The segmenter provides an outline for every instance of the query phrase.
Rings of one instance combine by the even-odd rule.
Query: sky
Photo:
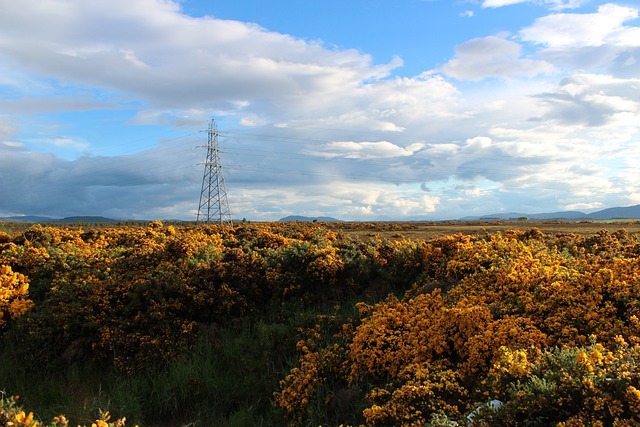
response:
[[[275,221],[287,215],[328,216],[344,220],[439,220],[508,212],[535,213],[574,210],[589,212],[610,207],[640,204],[640,1],[572,0],[90,0],[0,0],[0,216],[39,215],[55,217],[94,215],[125,219],[196,219],[201,190],[209,122],[215,120],[229,204],[233,219]]]

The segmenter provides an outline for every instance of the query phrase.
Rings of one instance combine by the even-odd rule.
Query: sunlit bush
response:
[[[0,332],[6,327],[8,321],[17,319],[31,309],[33,305],[32,301],[28,297],[28,290],[29,286],[27,278],[22,274],[14,272],[10,266],[4,265],[0,265]]]
[[[565,353],[582,355],[590,360],[599,352],[627,367],[635,362],[635,347],[618,348],[621,342],[638,343],[640,267],[637,237],[622,233],[601,233],[595,237],[565,236],[554,238],[534,229],[529,232],[517,231],[477,237],[455,236],[423,244],[401,241],[389,246],[378,246],[373,252],[377,262],[410,270],[420,266],[428,274],[420,276],[402,299],[392,297],[373,306],[360,305],[361,319],[347,328],[350,332],[339,360],[331,360],[330,369],[322,358],[323,348],[316,350],[314,358],[303,354],[304,371],[293,371],[281,385],[282,391],[277,396],[278,405],[286,406],[288,398],[297,401],[300,411],[315,417],[331,394],[325,384],[346,381],[351,388],[360,389],[366,403],[359,422],[369,425],[416,425],[429,423],[434,415],[453,422],[462,421],[471,411],[498,395],[507,402],[503,414],[511,414],[504,425],[523,425],[525,413],[550,404],[550,396],[542,397],[547,378],[531,380],[527,389],[508,392],[496,386],[505,380],[496,372],[529,375],[536,369],[561,377],[568,374],[564,399],[573,398],[579,408],[568,417],[553,418],[558,422],[590,424],[595,421],[612,422],[617,415],[623,426],[636,421],[631,405],[639,385],[631,382],[623,384],[616,394],[602,388],[600,401],[588,394],[569,394],[573,386],[591,387],[580,374],[557,364],[540,365],[536,358],[549,353],[554,346],[563,346]],[[603,384],[609,386],[618,381],[603,375],[613,369],[611,365],[601,365]],[[585,415],[600,409],[604,401],[612,418]],[[598,343],[588,347],[590,336],[597,336]],[[634,369],[627,369],[621,376],[636,375]],[[530,403],[520,399],[523,392],[528,393]],[[322,377],[313,375],[321,366],[324,373]],[[307,378],[306,387],[298,387],[302,378]],[[505,364],[505,354],[512,358],[510,364]]]
[[[487,411],[475,418],[478,424],[485,422],[493,426],[517,426],[521,425],[542,426],[554,425],[563,426],[630,426],[640,424],[640,345],[630,345],[621,337],[617,337],[615,348],[609,349],[597,342],[584,347],[552,348],[529,360],[522,351],[503,348],[500,358],[489,376],[493,384],[493,393],[503,401],[503,405],[494,411]]]

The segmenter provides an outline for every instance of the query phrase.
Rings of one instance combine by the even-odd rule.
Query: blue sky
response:
[[[0,0],[0,215],[101,215],[120,218],[194,219],[200,191],[206,134],[202,132],[213,117],[218,123],[226,183],[233,217],[274,221],[286,215],[331,216],[347,220],[447,219],[501,212],[587,211],[640,203],[640,6],[637,1],[539,0],[270,1],[136,0]]]

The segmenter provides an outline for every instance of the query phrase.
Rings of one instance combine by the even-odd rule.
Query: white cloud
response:
[[[443,72],[458,79],[471,80],[481,80],[488,77],[502,77],[500,78],[523,76],[531,77],[543,73],[550,73],[555,70],[553,66],[547,62],[522,58],[522,48],[518,43],[495,36],[488,36],[466,42],[456,48],[456,57],[442,67]]]
[[[530,1],[531,0],[484,0],[482,6],[483,7],[487,8],[492,7],[502,7],[516,4],[523,3]]]
[[[247,117],[243,117],[240,119],[240,123],[243,127],[244,126],[252,127],[257,125],[256,121],[253,120]]]
[[[341,219],[352,220],[400,219],[407,216],[426,217],[437,209],[440,203],[440,197],[427,195],[418,191],[375,182],[359,183],[336,181],[329,184],[320,184],[308,186],[302,191],[293,187],[274,189],[251,188],[246,190],[236,199],[231,198],[230,203],[234,204],[243,212],[247,212],[252,218],[268,220],[272,220],[274,215],[281,217],[290,214],[297,214],[311,216],[334,216]],[[323,207],[330,207],[331,211],[323,210]],[[254,207],[261,206],[259,210]]]
[[[432,196],[425,195],[415,198],[410,198],[405,195],[394,193],[393,197],[389,197],[383,201],[382,207],[378,210],[379,214],[392,218],[405,217],[413,217],[424,216],[433,212],[436,210],[440,202],[440,198]]]
[[[589,14],[572,14],[562,13],[554,14],[537,19],[532,26],[521,30],[519,34],[522,40],[544,45],[550,48],[558,48],[600,46],[606,43],[640,46],[640,38],[636,37],[639,33],[639,28],[625,28],[623,24],[638,17],[638,9],[611,4],[606,4],[599,7],[597,12]]]
[[[612,4],[606,4],[599,7],[597,12],[584,14],[576,13],[555,14],[537,19],[531,26],[521,30],[518,35],[521,40],[541,47],[539,56],[559,68],[568,68],[578,70],[598,70],[621,78],[633,78],[640,75],[640,29],[631,22],[639,16],[639,9]]]
[[[7,148],[23,148],[24,146],[24,144],[20,142],[10,141],[0,141],[0,144]]]
[[[559,9],[576,8],[588,2],[590,0],[484,0],[482,6],[482,7],[487,8],[495,8],[513,5],[517,4],[526,3],[542,4],[547,6],[553,9]]]
[[[387,141],[365,142],[341,141],[329,142],[325,148],[313,154],[329,158],[333,158],[340,157],[350,159],[378,159],[411,156],[424,147],[424,144],[418,143],[412,144],[405,148],[396,145]]]
[[[88,147],[88,144],[84,141],[79,141],[69,137],[63,136],[56,136],[47,141],[43,142],[46,144],[50,144],[57,147],[64,148],[69,148],[73,149],[78,150],[84,149]]]
[[[548,104],[549,108],[542,118],[548,122],[552,121],[571,125],[582,123],[594,127],[611,126],[606,129],[609,140],[615,139],[623,141],[631,137],[640,129],[637,120],[640,115],[640,79],[619,79],[609,76],[581,74],[576,74],[564,80],[557,90],[553,93],[539,94],[539,98]],[[616,129],[616,133],[611,132],[612,126]],[[598,130],[592,129],[592,133]]]
[[[385,131],[392,132],[401,132],[405,130],[405,128],[403,127],[397,126],[395,123],[386,121],[384,122],[379,122],[377,126],[374,127],[375,130]]]
[[[6,117],[0,115],[0,141],[4,140],[14,133],[15,131],[15,127],[10,123]]]
[[[565,205],[564,208],[566,210],[591,210],[593,209],[604,208],[603,204],[599,202],[594,202],[596,203],[576,203]]]
[[[372,66],[370,57],[353,50],[333,50],[286,35],[269,32],[255,25],[209,18],[194,19],[179,13],[178,3],[161,0],[117,0],[67,3],[59,0],[27,1],[21,3],[5,2],[0,20],[3,31],[3,42],[0,46],[0,52],[31,71],[106,89],[137,97],[160,106],[179,108],[203,106],[232,109],[234,102],[249,102],[256,98],[287,95],[292,99],[311,97],[330,86],[337,92],[352,88],[367,80],[374,80],[388,75],[390,69],[399,65],[397,61],[382,66]]]

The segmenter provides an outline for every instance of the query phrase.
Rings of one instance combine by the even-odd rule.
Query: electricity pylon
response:
[[[218,132],[215,120],[211,119],[208,130],[207,158],[206,158],[201,192],[197,218],[198,223],[203,222],[207,224],[211,222],[218,222],[222,225],[226,225],[233,226],[230,210],[227,198],[227,192],[223,174],[218,141]]]

